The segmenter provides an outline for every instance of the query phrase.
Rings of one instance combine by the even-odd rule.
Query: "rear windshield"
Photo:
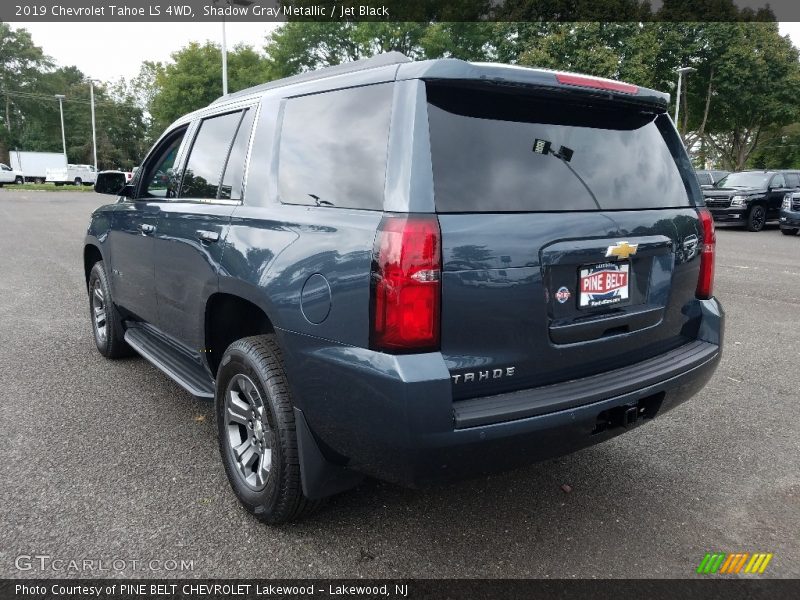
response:
[[[427,83],[429,122],[436,208],[440,212],[507,212],[642,209],[692,206],[691,195],[700,192],[693,171],[667,116],[629,107],[608,107],[573,104],[566,101],[510,93]]]

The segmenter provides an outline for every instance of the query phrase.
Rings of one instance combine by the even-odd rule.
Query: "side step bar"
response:
[[[214,382],[207,370],[199,363],[173,343],[146,326],[131,325],[126,331],[124,339],[133,349],[191,394],[201,398],[213,399],[215,387]]]

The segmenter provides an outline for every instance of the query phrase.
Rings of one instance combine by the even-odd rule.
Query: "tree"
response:
[[[0,143],[3,155],[14,142],[14,134],[16,119],[19,115],[19,99],[24,97],[26,90],[35,80],[38,73],[52,66],[52,62],[43,52],[41,48],[35,46],[28,31],[24,29],[12,30],[8,24],[0,22],[0,89],[4,96],[4,109],[2,113],[2,130],[0,130]]]
[[[725,165],[736,170],[743,169],[763,134],[776,130],[797,120],[800,115],[800,103],[796,92],[800,87],[800,68],[798,52],[788,39],[780,36],[775,23],[739,23],[726,50],[714,63],[714,110],[709,112],[707,140],[720,155]]]
[[[679,127],[686,146],[709,148],[720,157],[722,165],[730,169],[742,169],[764,134],[775,131],[797,119],[800,105],[795,93],[800,83],[798,52],[788,39],[780,36],[775,22],[747,22],[655,23],[546,23],[534,28],[526,26],[511,37],[518,48],[519,63],[581,72],[594,75],[621,79],[656,89],[675,90],[675,67],[692,66],[697,70],[689,76],[681,98],[682,118]],[[511,44],[500,43],[499,47],[509,61]]]
[[[222,92],[222,78],[221,51],[219,46],[210,42],[203,44],[193,43],[172,54],[172,62],[152,69],[154,74],[154,91],[149,109],[153,119],[153,128],[159,132],[180,116],[207,105],[219,97]],[[229,90],[233,92],[274,79],[266,59],[249,46],[239,45],[228,53],[228,66]]]

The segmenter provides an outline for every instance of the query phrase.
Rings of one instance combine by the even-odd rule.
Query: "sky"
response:
[[[34,43],[42,47],[46,54],[54,58],[59,66],[75,66],[92,78],[110,82],[121,77],[130,78],[138,73],[140,64],[144,61],[168,61],[171,54],[193,41],[202,42],[209,40],[220,43],[222,35],[222,23],[214,23],[105,23],[101,26],[96,23],[40,23],[11,23],[12,28],[26,28],[31,33]],[[267,33],[280,24],[276,23],[229,22],[225,24],[228,47],[243,43],[262,48]],[[790,36],[795,46],[800,48],[800,22],[785,22],[780,24],[781,34]]]
[[[169,61],[171,54],[194,41],[202,43],[208,40],[221,44],[222,34],[222,22],[198,23],[56,23],[46,22],[28,23],[8,23],[13,29],[24,28],[31,33],[34,43],[43,48],[44,52],[55,60],[58,66],[76,66],[89,77],[105,81],[112,81],[123,77],[127,79],[136,75],[143,61]],[[226,22],[225,27],[228,48],[243,43],[260,48],[264,46],[266,33],[277,27],[279,23]]]

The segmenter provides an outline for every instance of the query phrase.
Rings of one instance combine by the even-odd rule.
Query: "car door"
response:
[[[205,306],[208,299],[218,289],[218,269],[232,212],[241,201],[243,174],[255,109],[248,108],[206,118],[198,122],[185,166],[178,198],[162,201],[156,238],[155,269],[155,284],[158,303],[158,328],[196,354],[204,351]]]
[[[174,172],[186,130],[185,126],[167,135],[151,153],[144,165],[144,176],[134,190],[133,197],[125,200],[117,205],[112,221],[112,226],[107,240],[111,262],[111,277],[112,295],[117,305],[133,318],[150,323],[155,323],[158,315],[155,291],[153,236],[157,229],[160,204],[163,199],[176,194],[178,181]]]
[[[783,173],[778,173],[772,176],[767,193],[767,219],[777,219],[778,217],[783,198],[790,188],[787,184]]]

